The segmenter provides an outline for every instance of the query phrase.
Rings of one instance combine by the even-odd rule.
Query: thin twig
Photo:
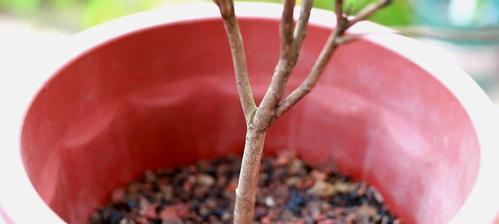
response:
[[[343,11],[343,0],[336,0],[337,10],[337,27],[330,35],[316,62],[310,72],[301,85],[279,104],[286,88],[290,73],[295,66],[299,56],[300,49],[305,38],[313,0],[303,0],[301,15],[295,31],[294,24],[293,11],[296,0],[285,0],[280,29],[281,43],[280,56],[269,86],[260,105],[256,107],[249,80],[243,42],[234,10],[233,0],[215,0],[223,17],[225,30],[230,44],[238,91],[248,127],[243,158],[236,195],[234,218],[235,224],[248,224],[252,222],[259,169],[266,131],[274,120],[288,110],[309,92],[315,86],[328,62],[338,46],[348,40],[344,35],[346,30],[357,22],[365,18],[390,1],[382,0],[380,4],[372,6],[359,14],[358,18],[348,21]]]
[[[271,82],[263,99],[255,114],[254,127],[260,130],[264,130],[269,127],[273,120],[275,112],[280,101],[285,92],[290,74],[298,59],[302,44],[306,35],[308,24],[313,3],[313,0],[303,0],[302,2],[300,16],[296,29],[294,31],[292,41],[292,46],[287,45],[283,45],[283,42],[289,40],[287,39],[281,38],[281,46],[285,46],[286,48],[281,47],[281,55],[275,69]],[[287,6],[289,0],[286,0],[283,13],[282,24],[289,24],[289,17],[289,13],[285,13],[289,10]],[[281,29],[281,37],[289,34],[282,31],[285,29]]]
[[[257,108],[255,114],[252,125],[257,131],[263,131],[268,128],[276,107],[284,94],[290,74],[297,61],[298,53],[293,48],[293,34],[294,22],[293,13],[295,2],[295,0],[285,0],[281,21],[280,31],[281,39],[281,50],[279,59],[274,71],[270,84],[260,104]]]
[[[335,3],[335,9],[336,19],[336,23],[339,24],[339,22],[343,21],[344,20],[343,5],[343,1],[341,0],[336,0]]]
[[[340,45],[347,41],[351,40],[351,38],[344,38],[345,32],[348,28],[360,20],[365,19],[376,11],[385,6],[391,1],[389,0],[382,0],[376,3],[370,5],[360,12],[360,16],[350,21],[346,17],[343,12],[343,0],[336,0],[336,8],[335,12],[337,13],[336,29],[331,33],[312,68],[310,72],[302,83],[282,101],[279,104],[276,109],[274,116],[272,120],[276,119],[286,112],[306,95],[315,87],[323,72],[327,64],[337,48]]]
[[[293,40],[294,19],[293,17],[295,4],[295,0],[285,0],[282,15],[280,26],[281,46],[281,57],[285,56],[287,54],[292,50],[291,47]]]
[[[329,37],[318,58],[314,64],[310,72],[300,86],[291,93],[279,104],[277,108],[274,116],[274,120],[278,118],[304,97],[308,93],[312,90],[312,89],[317,83],[327,63],[334,52],[338,45],[336,41],[339,35],[339,31],[337,28],[336,32],[332,33]]]
[[[235,73],[236,84],[240,100],[247,124],[251,122],[253,115],[256,110],[256,106],[251,87],[248,74],[244,45],[237,20],[234,11],[233,0],[215,0],[216,3],[219,7],[223,19],[226,32],[229,41]]]
[[[350,20],[347,27],[351,27],[352,26],[358,22],[366,19],[371,16],[377,11],[382,8],[385,7],[390,4],[392,0],[381,0],[370,4],[365,7],[359,12],[356,15],[352,20]]]
[[[236,16],[234,14],[234,7],[233,0],[214,0],[218,7],[223,18],[225,19],[232,16]]]
[[[313,5],[313,0],[303,0],[301,5],[301,9],[300,16],[298,23],[293,36],[294,36],[294,47],[293,45],[294,50],[299,52],[306,35],[307,31],[308,23],[310,17],[310,13]]]

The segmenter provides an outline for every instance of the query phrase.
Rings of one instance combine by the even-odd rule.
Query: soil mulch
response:
[[[384,205],[382,196],[372,187],[362,182],[354,182],[350,178],[337,173],[332,167],[311,167],[292,155],[284,154],[276,158],[267,158],[262,162],[259,186],[255,210],[255,222],[266,224],[272,223],[329,224],[379,223],[384,224],[401,222],[391,214]],[[140,182],[131,183],[125,188],[118,189],[113,192],[109,204],[95,212],[90,219],[91,224],[104,223],[122,224],[143,223],[174,224],[189,223],[232,223],[232,212],[239,169],[240,160],[232,158],[226,158],[213,161],[202,161],[197,164],[173,169],[167,169],[155,171],[147,171]]]

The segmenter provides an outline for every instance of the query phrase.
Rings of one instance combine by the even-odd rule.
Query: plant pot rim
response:
[[[4,133],[14,133],[15,137],[6,140],[2,144],[3,172],[9,172],[4,175],[8,179],[0,192],[0,216],[8,223],[9,219],[17,223],[65,223],[43,201],[33,187],[24,168],[20,150],[20,135],[25,113],[36,93],[53,75],[86,52],[115,39],[161,25],[190,21],[220,18],[217,6],[212,3],[197,3],[164,7],[160,9],[136,14],[118,19],[82,32],[76,35],[53,52],[51,58],[45,58],[46,62],[44,67],[40,68],[37,76],[28,87],[17,90],[20,94],[13,93],[9,95],[16,104],[8,105],[9,109],[7,117],[19,118],[2,126]],[[458,214],[453,218],[452,223],[491,223],[496,213],[496,201],[492,197],[497,198],[496,189],[499,189],[499,184],[494,181],[495,175],[494,171],[499,169],[495,162],[495,158],[499,158],[499,150],[494,150],[499,141],[494,135],[497,131],[498,124],[495,114],[494,105],[478,85],[441,50],[409,38],[398,35],[392,30],[385,27],[368,22],[361,22],[351,29],[351,33],[371,33],[362,37],[374,43],[390,50],[406,58],[425,70],[444,85],[457,99],[467,113],[475,129],[480,147],[480,161],[479,174],[472,192]],[[240,18],[257,18],[280,19],[282,6],[278,4],[260,3],[236,3],[236,12]],[[332,12],[318,9],[314,9],[310,19],[311,24],[326,27],[333,27],[336,18]],[[24,78],[18,76],[11,78],[16,79]]]

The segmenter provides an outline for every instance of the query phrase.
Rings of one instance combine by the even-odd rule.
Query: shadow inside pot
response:
[[[22,132],[22,154],[26,169],[33,184],[41,196],[58,215],[70,223],[85,223],[92,211],[104,203],[113,189],[139,177],[144,170],[178,166],[202,159],[211,159],[231,154],[241,154],[244,138],[244,122],[234,82],[230,53],[221,21],[208,19],[155,27],[118,38],[92,49],[63,68],[46,85],[37,96],[28,111]],[[408,223],[446,223],[456,214],[469,194],[477,177],[479,162],[479,148],[475,132],[465,111],[449,90],[427,72],[398,54],[365,40],[359,39],[338,49],[316,89],[272,127],[267,139],[265,152],[270,155],[283,150],[293,150],[312,164],[334,163],[344,173],[366,181],[380,189],[390,209]],[[278,22],[273,20],[245,18],[240,21],[246,47],[250,74],[256,97],[260,99],[270,79],[278,52]],[[326,28],[311,26],[297,67],[292,76],[289,89],[296,87],[309,70],[329,32]]]

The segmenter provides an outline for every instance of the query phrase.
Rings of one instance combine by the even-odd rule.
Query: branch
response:
[[[310,13],[313,5],[313,0],[303,0],[301,6],[300,18],[299,19],[298,24],[293,36],[294,42],[294,50],[299,52],[306,35],[307,31],[308,23],[310,17]]]
[[[350,38],[345,38],[344,36],[347,29],[359,21],[365,19],[381,8],[389,4],[391,0],[381,0],[378,2],[367,6],[359,13],[357,17],[349,21],[343,11],[343,0],[336,0],[336,9],[337,23],[335,31],[331,33],[312,68],[310,72],[302,83],[277,106],[273,120],[276,119],[286,112],[299,101],[315,87],[323,72],[327,64],[334,53],[338,46],[350,40]]]
[[[234,66],[237,88],[240,100],[247,124],[249,124],[256,110],[256,106],[252,92],[248,74],[245,52],[243,42],[238,23],[234,11],[234,7],[233,0],[215,0],[215,1],[219,8],[224,21],[224,25],[230,46],[233,64]]]
[[[335,9],[336,19],[336,23],[338,24],[343,21],[345,17],[344,18],[343,5],[343,1],[341,0],[336,0],[335,3]]]
[[[317,83],[327,63],[336,49],[338,45],[337,39],[339,35],[339,29],[336,29],[336,31],[330,35],[317,60],[314,64],[310,72],[304,81],[300,85],[297,89],[296,89],[282,101],[279,105],[276,110],[274,119],[276,119],[286,112],[294,105],[303,98],[306,94],[310,92]]]
[[[293,42],[293,38],[294,20],[293,16],[295,4],[295,0],[285,0],[282,15],[280,26],[281,46],[281,57],[285,56],[287,53],[288,55],[291,50],[291,46]]]
[[[274,71],[271,82],[263,98],[261,103],[256,110],[252,125],[258,130],[262,131],[269,127],[270,122],[277,106],[283,95],[291,72],[295,65],[299,54],[293,47],[293,26],[294,22],[293,13],[295,2],[295,0],[285,0],[281,21],[280,31],[281,41],[281,50],[279,59]]]
[[[391,0],[381,0],[370,4],[365,7],[359,12],[357,14],[353,19],[349,21],[348,26],[349,27],[353,26],[355,24],[360,21],[364,20],[371,16],[376,12],[382,8],[386,7],[388,5],[393,1]]]

